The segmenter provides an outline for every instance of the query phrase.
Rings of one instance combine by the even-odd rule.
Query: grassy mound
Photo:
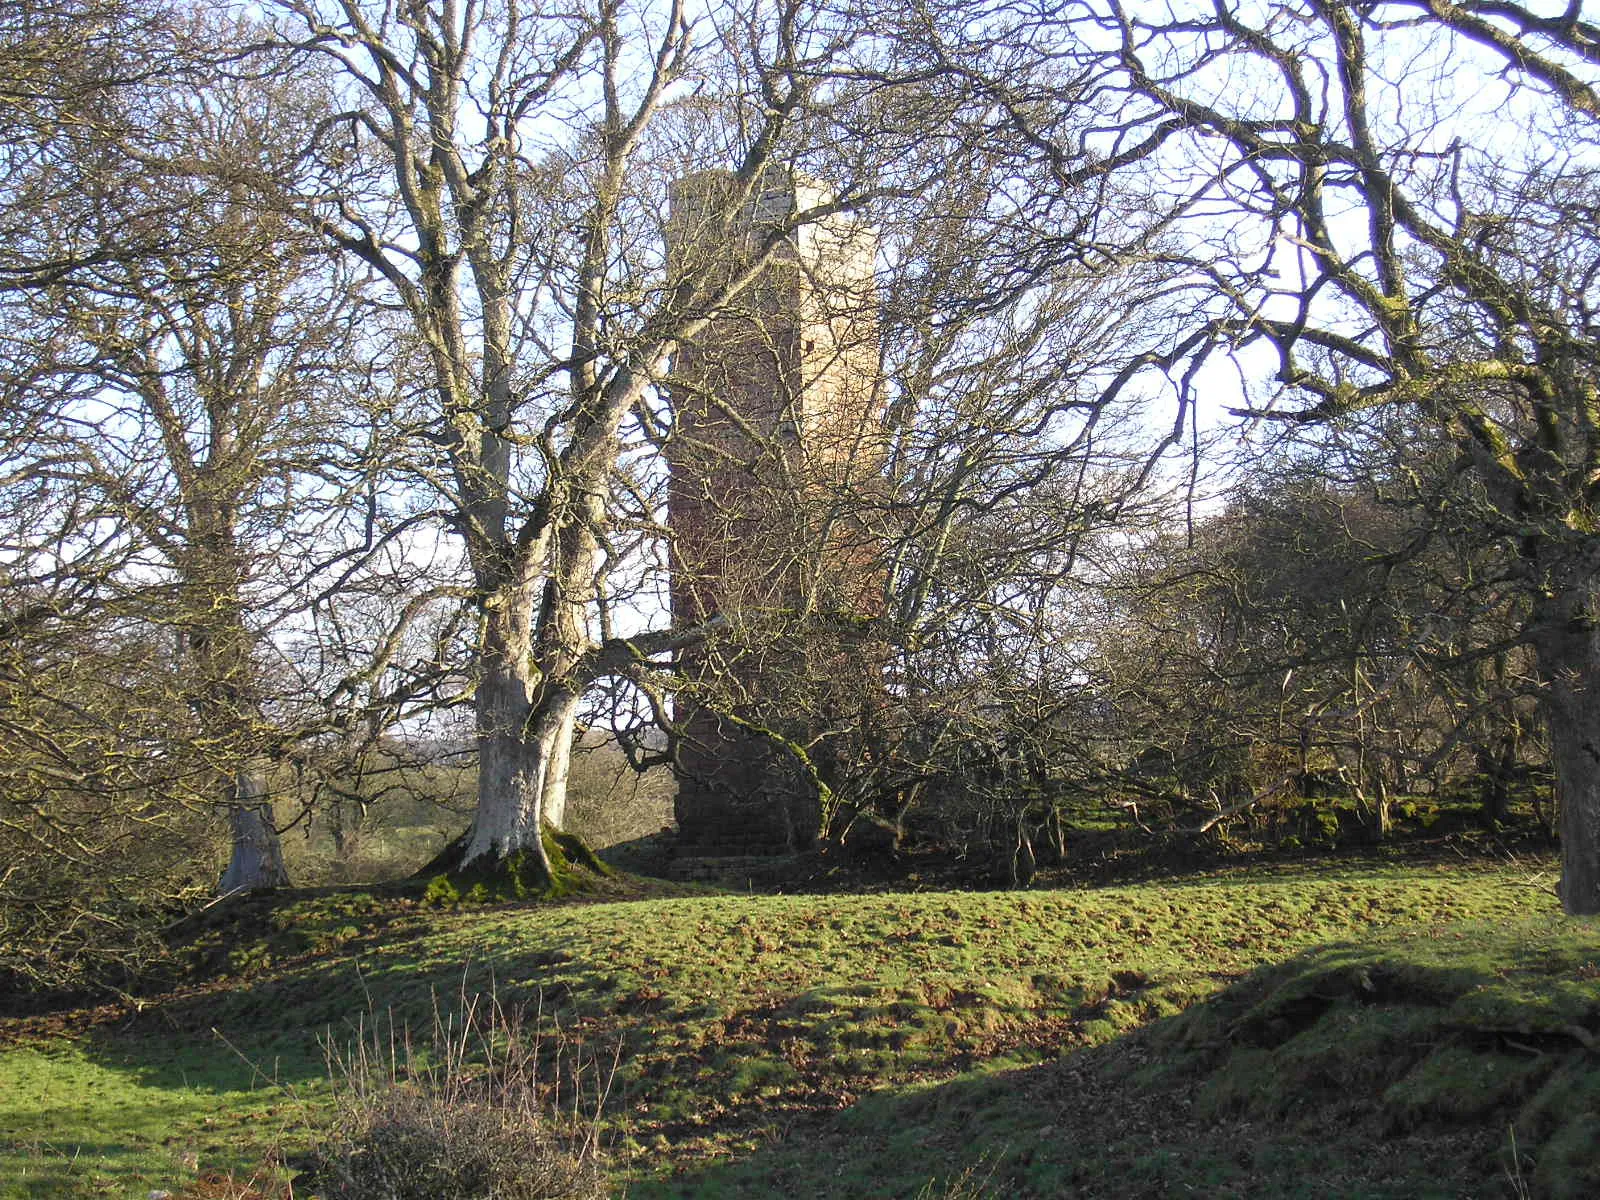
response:
[[[1311,1140],[1324,1130],[1360,1131],[1379,1140],[1416,1135],[1445,1143],[1466,1138],[1459,1167],[1471,1176],[1525,1181],[1537,1195],[1574,1198],[1600,1195],[1600,925],[1540,921],[1510,925],[1468,925],[1439,933],[1327,946],[1260,973],[1163,1029],[1152,1045],[1162,1071],[1206,1079],[1195,1098],[1195,1116],[1202,1121],[1264,1123]]]
[[[992,1174],[995,1194],[1150,1194],[1217,1176],[1224,1191],[1268,1168],[1238,1147],[1301,1144],[1226,1132],[1281,1122],[1199,1096],[1196,1079],[1225,1071],[1230,1055],[1276,1049],[1222,1037],[1236,1019],[1210,1011],[1218,1028],[1166,1022],[1257,968],[1325,943],[1472,945],[1445,932],[1510,922],[1516,945],[1559,925],[1542,863],[1488,869],[1358,865],[1223,873],[1152,884],[1072,891],[795,896],[678,895],[558,904],[390,908],[381,897],[302,900],[263,921],[259,942],[233,924],[223,973],[148,1005],[33,1031],[0,1053],[0,1196],[141,1195],[181,1180],[181,1162],[246,1170],[276,1146],[291,1152],[309,1143],[328,1103],[322,1041],[341,1045],[374,1019],[426,1030],[441,999],[492,993],[563,1044],[621,1056],[605,1114],[612,1165],[634,1195],[915,1195],[930,1180]],[[1328,1180],[1371,1157],[1368,1147],[1325,1151]],[[1225,995],[1229,1013],[1254,1011],[1265,991]],[[1432,1136],[1422,1122],[1396,1126],[1392,1144]],[[1541,1157],[1567,1135],[1528,1129]],[[1563,1023],[1595,1024],[1575,1008],[1562,1008]],[[1312,969],[1297,958],[1276,988]]]
[[[1456,923],[1321,947],[1248,975],[1215,997],[1124,1037],[1076,1049],[1068,1038],[1056,1060],[1027,1068],[974,1070],[943,1083],[876,1093],[809,1134],[768,1147],[745,1160],[636,1189],[633,1195],[699,1197],[915,1195],[934,1174],[933,1195],[1150,1197],[1187,1194],[1287,1197],[1595,1196],[1600,1188],[1600,925],[1538,918],[1506,923]]]

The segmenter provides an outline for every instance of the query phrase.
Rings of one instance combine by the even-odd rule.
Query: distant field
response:
[[[1331,865],[1221,872],[1158,883],[1068,891],[792,896],[670,894],[639,884],[639,898],[534,907],[431,911],[408,901],[356,891],[247,907],[200,940],[207,980],[145,1007],[0,1026],[0,1197],[145,1196],[208,1169],[248,1168],[272,1150],[302,1146],[327,1093],[321,1037],[341,1043],[375,1018],[424,1029],[436,1005],[491,990],[503,1005],[525,1005],[565,1046],[617,1064],[604,1117],[612,1166],[630,1196],[1051,1194],[1160,1195],[1189,1182],[1211,1194],[1296,1194],[1275,1189],[1294,1176],[1306,1195],[1411,1195],[1423,1180],[1442,1194],[1510,1194],[1521,1165],[1500,1163],[1507,1125],[1559,1075],[1566,1089],[1526,1118],[1527,1179],[1549,1189],[1532,1153],[1577,1156],[1562,1172],[1580,1180],[1600,1152],[1556,1116],[1563,1104],[1600,1112],[1600,1056],[1579,1035],[1600,1035],[1600,929],[1557,917],[1551,863],[1532,859],[1490,866]],[[1501,1056],[1519,1070],[1478,1107],[1442,1104],[1461,1076],[1477,1095]],[[1249,972],[1329,942],[1342,945],[1204,1005]],[[1379,1065],[1340,1081],[1340,1049]],[[1384,1099],[1415,1071],[1431,1072],[1450,1087],[1417,1080]],[[1381,1013],[1390,1039],[1360,1032]]]

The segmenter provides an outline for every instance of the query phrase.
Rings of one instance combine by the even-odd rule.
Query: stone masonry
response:
[[[878,421],[881,396],[873,271],[877,239],[856,217],[840,214],[801,225],[784,235],[776,259],[740,300],[675,357],[671,388],[675,423],[668,446],[670,524],[673,535],[671,600],[676,624],[690,624],[720,613],[728,618],[731,633],[708,648],[686,652],[680,666],[699,683],[678,697],[675,716],[681,734],[677,818],[681,848],[697,854],[779,853],[807,848],[815,840],[821,817],[816,789],[786,745],[813,746],[820,699],[807,691],[819,649],[805,631],[826,614],[870,615],[876,609],[875,544],[860,517],[859,497],[880,472]],[[770,172],[729,230],[713,221],[735,182],[728,172],[706,172],[679,180],[672,189],[667,241],[669,274],[740,271],[763,244],[798,214],[828,203],[827,191],[802,179]]]

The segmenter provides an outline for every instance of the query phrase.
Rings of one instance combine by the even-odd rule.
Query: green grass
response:
[[[176,1037],[168,1040],[142,1034],[125,1040],[100,1035],[80,1041],[53,1039],[7,1049],[0,1060],[0,1194],[7,1197],[142,1196],[188,1175],[185,1160],[222,1168],[247,1167],[304,1112],[213,1038]]]
[[[135,1021],[108,1014],[59,1030],[38,1028],[0,1055],[0,1196],[139,1195],[184,1177],[177,1163],[190,1150],[207,1166],[238,1167],[304,1139],[295,1124],[319,1109],[323,1066],[318,1035],[346,1040],[373,1013],[426,1029],[437,999],[493,989],[503,1004],[524,1004],[604,1062],[622,1052],[608,1112],[610,1143],[631,1195],[915,1195],[928,1180],[989,1179],[995,1194],[1055,1194],[1080,1185],[1099,1195],[1152,1195],[1183,1182],[1249,1191],[1249,1180],[1308,1168],[1331,1180],[1372,1157],[1328,1134],[1323,1164],[1298,1141],[1252,1135],[1247,1163],[1227,1130],[1284,1123],[1289,1073],[1330,1080],[1323,1091],[1338,1099],[1369,1083],[1388,1108],[1369,1136],[1409,1145],[1451,1079],[1472,1077],[1480,1063],[1422,1057],[1394,1080],[1327,1076],[1342,1026],[1275,1042],[1227,1040],[1302,994],[1320,996],[1330,970],[1355,979],[1368,961],[1398,964],[1377,978],[1420,979],[1451,1001],[1422,1008],[1482,1028],[1600,1024],[1595,982],[1581,972],[1600,952],[1594,928],[1558,918],[1547,863],[1442,867],[1357,864],[1217,873],[1160,883],[1066,891],[798,896],[681,895],[545,906],[429,910],[389,897],[323,895],[230,925],[222,913],[196,956],[221,978],[152,1003]],[[1519,1113],[1560,1072],[1528,1069],[1482,1114],[1455,1113],[1452,1128]],[[1525,1137],[1545,1156],[1594,1154],[1578,1128],[1529,1112]],[[1362,1034],[1363,1058],[1395,1059],[1395,1046],[1432,1035],[1403,1012],[1381,1031]],[[1258,978],[1223,991],[1255,968],[1293,960]],[[1356,1131],[1362,1126],[1342,1111],[1327,1119]],[[1580,1061],[1572,1087],[1591,1087]]]
[[[1534,1195],[1578,1198],[1600,1194],[1600,1059],[1591,1043],[1600,1021],[1600,929],[1592,922],[1553,922],[1542,916],[1430,926],[1320,948],[1251,974],[1205,1003],[1097,1046],[1068,1050],[1031,1066],[998,1069],[991,1063],[940,1083],[878,1090],[832,1119],[730,1164],[715,1164],[635,1189],[629,1195],[701,1197],[914,1195],[927,1179],[956,1180],[964,1168],[997,1196],[1163,1196],[1179,1194],[1356,1197],[1512,1195],[1515,1177]]]

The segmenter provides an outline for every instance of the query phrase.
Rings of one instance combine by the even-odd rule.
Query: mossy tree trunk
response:
[[[552,865],[541,833],[545,825],[560,828],[565,813],[572,744],[582,690],[604,659],[587,635],[586,612],[594,600],[601,555],[594,531],[603,515],[603,486],[596,482],[579,491],[578,511],[547,527],[545,537],[558,545],[554,555],[538,549],[544,539],[536,539],[533,553],[515,554],[514,546],[474,545],[479,585],[486,597],[476,696],[479,769],[475,818],[458,851],[442,865],[453,870],[493,871],[495,865],[516,858],[516,871],[525,885],[537,887],[553,883]],[[513,566],[497,579],[492,573],[509,561]],[[540,578],[550,558],[557,570]]]
[[[519,623],[514,618],[491,622],[484,644],[477,693],[478,778],[477,803],[473,823],[461,848],[457,868],[482,867],[518,855],[543,883],[549,883],[552,870],[541,839],[546,781],[557,752],[554,733],[565,724],[537,702],[538,680],[530,677],[525,639],[513,633]]]
[[[1571,583],[1536,606],[1532,633],[1545,688],[1543,698],[1557,788],[1562,873],[1559,891],[1564,911],[1574,915],[1600,914],[1600,581],[1581,586]]]
[[[244,617],[245,566],[236,535],[237,508],[228,457],[234,441],[213,422],[213,461],[200,463],[190,476],[188,542],[177,560],[185,596],[186,666],[195,687],[190,700],[205,749],[220,777],[218,800],[230,832],[230,859],[218,885],[222,893],[287,886],[289,881],[271,801],[268,766],[260,747],[262,722],[253,638]]]
[[[288,886],[289,878],[283,857],[281,840],[275,823],[265,769],[260,762],[252,762],[239,768],[229,789],[228,806],[231,846],[230,860],[221,878],[218,889],[223,895],[254,888]]]

